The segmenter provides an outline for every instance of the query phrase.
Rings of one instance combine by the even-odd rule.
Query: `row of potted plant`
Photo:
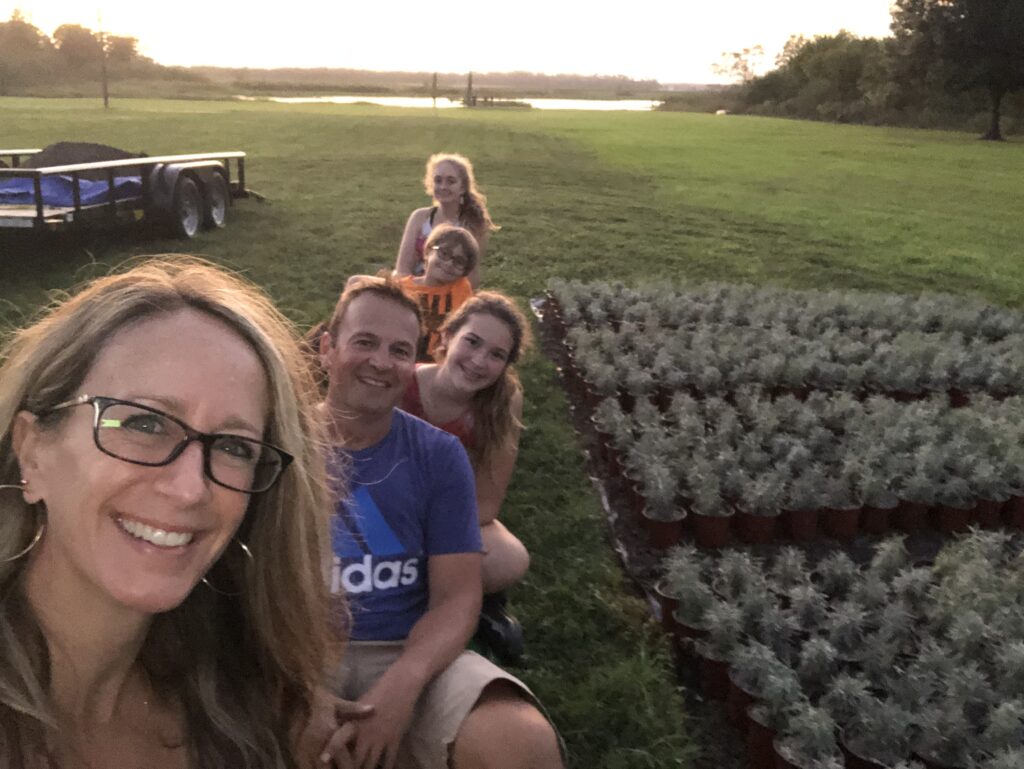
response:
[[[584,325],[592,328],[617,327],[622,323],[632,323],[647,329],[664,328],[675,329],[712,323],[757,327],[781,326],[809,339],[832,330],[871,329],[915,330],[930,333],[958,333],[969,339],[1001,340],[1009,335],[1024,333],[1024,315],[967,297],[939,294],[904,295],[878,292],[796,290],[777,287],[711,283],[692,286],[665,284],[630,287],[614,282],[550,279],[545,310],[553,325]]]
[[[859,532],[882,535],[896,526],[910,532],[930,522],[946,532],[962,530],[972,521],[987,528],[1009,525],[1024,528],[1024,404],[1019,397],[1002,400],[983,397],[965,408],[954,409],[941,396],[908,404],[877,397],[862,402],[848,395],[769,399],[760,388],[740,388],[732,402],[718,398],[698,399],[679,394],[666,415],[647,403],[627,414],[615,398],[604,399],[594,412],[593,423],[606,475],[621,478],[627,504],[647,520],[669,525],[664,545],[681,536],[689,525],[702,546],[723,546],[731,534],[748,543],[766,542],[785,534],[801,542],[817,537],[819,526],[832,536],[847,542]]]
[[[804,769],[838,766],[872,769],[897,766],[915,756],[927,766],[956,769],[1022,766],[1024,739],[1024,544],[1006,534],[976,530],[948,546],[931,565],[912,564],[900,537],[881,541],[869,562],[859,567],[841,550],[810,564],[799,548],[782,548],[767,562],[735,549],[714,558],[689,547],[677,548],[667,559],[662,588],[680,636],[700,654],[703,680],[709,696],[728,699],[731,719],[745,730],[753,769],[771,769],[772,763]]]
[[[617,333],[609,327],[588,330],[584,325],[569,328],[565,339],[571,355],[569,362],[591,390],[604,396],[621,393],[623,400],[651,398],[664,403],[665,394],[683,390],[698,394],[726,393],[743,384],[756,383],[776,392],[803,392],[816,389],[890,393],[905,398],[942,391],[961,404],[971,391],[1003,395],[1021,393],[1024,370],[1024,334],[1011,334],[995,342],[981,338],[965,339],[959,332],[935,333],[882,329],[836,331],[804,338],[780,326],[761,328],[715,323],[675,330],[650,330],[625,322]]]

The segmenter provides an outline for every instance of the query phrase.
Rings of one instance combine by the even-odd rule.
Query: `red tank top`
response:
[[[473,421],[471,413],[467,412],[456,419],[444,424],[431,424],[455,436],[467,450],[473,446]],[[405,411],[426,421],[430,421],[426,416],[417,377],[414,375],[407,389],[404,394],[401,408]]]

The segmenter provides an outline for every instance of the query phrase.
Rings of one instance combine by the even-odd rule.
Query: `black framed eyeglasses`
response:
[[[445,246],[435,245],[431,248],[442,262],[448,262],[453,263],[456,267],[465,271],[468,265],[468,260],[463,254],[452,254],[451,250]]]
[[[191,442],[199,442],[202,448],[204,474],[215,483],[229,489],[245,493],[261,493],[270,489],[293,460],[293,456],[273,445],[243,436],[227,433],[203,433],[192,428],[177,418],[155,408],[122,399],[84,394],[74,399],[63,402],[43,412],[42,416],[64,409],[89,404],[94,406],[93,436],[96,447],[105,454],[128,463],[151,467],[166,466],[180,456]]]

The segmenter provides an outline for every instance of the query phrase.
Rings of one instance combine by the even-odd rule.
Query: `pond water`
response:
[[[349,104],[364,103],[395,107],[430,108],[434,106],[433,101],[430,97],[409,97],[354,95],[341,95],[314,97],[256,97],[239,95],[237,99],[247,101],[263,100],[287,104],[315,103],[324,104]],[[618,111],[650,111],[662,102],[655,100],[609,100],[530,98],[515,99],[536,109]],[[446,97],[439,97],[435,106],[440,109],[463,108],[462,100],[453,100]]]

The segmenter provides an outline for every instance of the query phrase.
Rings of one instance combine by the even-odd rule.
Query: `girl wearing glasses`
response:
[[[423,276],[408,275],[401,278],[402,287],[420,304],[423,323],[423,334],[417,356],[418,361],[431,361],[440,341],[439,329],[447,317],[461,306],[474,293],[468,277],[478,262],[479,250],[477,242],[470,232],[464,228],[443,224],[434,228],[424,244],[425,259]]]
[[[315,688],[332,655],[323,567],[330,552],[327,522],[330,510],[312,407],[316,396],[290,327],[263,294],[211,265],[185,258],[152,262],[95,282],[7,341],[0,382],[0,765],[32,769],[127,766],[280,769],[315,765],[318,746],[299,739],[316,704]]]
[[[457,436],[466,448],[474,468],[479,517],[484,549],[483,569],[484,604],[480,627],[484,639],[504,661],[513,662],[522,654],[522,631],[518,622],[504,611],[504,591],[524,577],[529,565],[529,555],[523,543],[497,519],[516,463],[522,416],[522,388],[514,365],[530,343],[529,323],[512,300],[497,292],[479,292],[446,319],[439,333],[441,341],[436,356],[438,363],[418,366],[401,408]]]
[[[443,223],[468,229],[479,245],[479,258],[483,258],[490,232],[498,229],[488,213],[486,196],[477,188],[472,165],[467,157],[457,154],[439,153],[431,156],[427,162],[424,183],[426,193],[432,197],[433,206],[415,209],[407,221],[396,261],[395,272],[397,276],[422,275],[427,254],[425,248],[426,242],[433,229]],[[478,263],[468,273],[468,278],[474,290],[481,284]]]

